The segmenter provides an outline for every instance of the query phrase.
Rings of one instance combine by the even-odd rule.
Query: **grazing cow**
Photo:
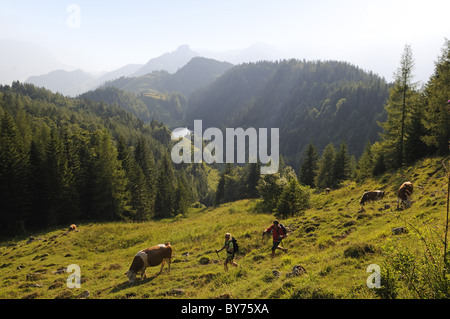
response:
[[[328,194],[332,191],[331,190],[330,188],[326,188],[325,190],[326,194]]]
[[[71,224],[69,227],[68,231],[70,232],[71,231],[76,231],[77,230],[77,226],[75,224]]]
[[[384,197],[385,192],[383,191],[378,190],[374,191],[371,191],[364,193],[360,201],[360,205],[364,206],[365,202],[371,201],[380,200]]]
[[[138,273],[141,272],[141,280],[147,276],[145,271],[147,267],[153,267],[161,264],[161,268],[159,274],[161,273],[165,263],[167,262],[169,271],[170,273],[172,253],[172,248],[169,242],[158,245],[139,251],[135,256],[131,265],[129,269],[125,274],[127,276],[130,283],[134,282]]]
[[[406,208],[411,207],[411,202],[410,198],[413,192],[413,184],[410,182],[404,182],[400,187],[398,191],[398,195],[397,208],[399,208],[399,204],[400,200],[402,204],[402,207]]]

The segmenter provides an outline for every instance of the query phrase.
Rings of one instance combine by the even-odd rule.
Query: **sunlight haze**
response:
[[[261,57],[255,52],[248,60],[291,58],[311,60],[343,60],[378,74],[391,81],[393,72],[397,69],[403,46],[408,43],[412,47],[416,64],[415,74],[418,81],[426,81],[433,70],[433,63],[439,54],[445,38],[449,36],[448,13],[450,9],[450,2],[441,0],[421,1],[331,1],[327,0],[311,1],[165,1],[129,1],[125,2],[77,1],[0,1],[0,40],[10,40],[32,43],[47,51],[57,60],[61,69],[72,70],[79,69],[93,73],[111,71],[128,64],[144,64],[150,59],[175,50],[181,45],[186,44],[194,51],[213,57],[227,56],[221,53],[233,50],[242,50],[258,44],[270,49],[271,53]],[[79,8],[77,20],[73,20],[73,8]]]

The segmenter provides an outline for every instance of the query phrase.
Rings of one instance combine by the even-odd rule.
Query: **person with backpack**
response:
[[[276,248],[286,252],[289,250],[286,248],[284,248],[280,246],[281,242],[287,235],[287,231],[284,225],[278,222],[280,221],[276,220],[275,220],[271,226],[264,231],[264,233],[268,233],[272,232],[273,239],[272,254],[272,259],[275,255]]]
[[[238,246],[235,238],[231,236],[231,234],[226,232],[225,237],[225,243],[223,247],[219,250],[215,250],[217,253],[226,248],[227,256],[224,262],[224,267],[225,271],[228,271],[228,264],[232,264],[233,266],[237,267],[238,265],[234,260],[235,255],[238,250]]]

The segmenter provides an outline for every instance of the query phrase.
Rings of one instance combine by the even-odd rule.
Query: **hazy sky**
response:
[[[145,63],[152,58],[176,49],[179,45],[187,44],[195,51],[221,51],[246,48],[257,42],[269,44],[277,47],[285,58],[344,60],[381,75],[390,81],[393,73],[397,68],[405,44],[411,44],[416,62],[416,80],[426,80],[434,69],[434,62],[440,53],[445,37],[450,38],[450,0],[429,0],[425,1],[401,0],[368,1],[362,0],[316,0],[312,1],[296,0],[220,0],[172,0],[84,1],[70,0],[40,1],[0,0],[0,39],[10,39],[36,43],[48,49],[63,63],[90,72],[109,71],[131,63]]]

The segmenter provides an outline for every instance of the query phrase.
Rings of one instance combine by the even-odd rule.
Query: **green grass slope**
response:
[[[290,250],[286,253],[279,251],[273,260],[270,255],[271,239],[261,237],[262,231],[271,224],[275,216],[255,212],[257,200],[246,200],[225,204],[213,209],[191,209],[187,218],[140,223],[122,223],[80,224],[78,232],[66,234],[66,228],[32,234],[34,240],[30,242],[28,237],[0,242],[0,298],[89,298],[93,299],[118,298],[287,298],[379,298],[374,290],[367,287],[366,281],[370,273],[366,272],[368,265],[377,264],[382,268],[389,253],[388,247],[409,247],[420,255],[421,241],[415,230],[430,229],[443,239],[445,224],[447,177],[441,163],[442,158],[430,158],[422,161],[404,171],[388,174],[360,185],[350,181],[343,187],[328,194],[318,192],[312,196],[312,208],[289,219],[281,220],[291,231],[282,244]],[[147,268],[147,279],[129,284],[124,273],[128,269],[135,254],[143,248],[171,241],[174,252],[171,273],[166,269],[158,276],[159,267]],[[223,250],[218,257],[215,251],[223,246],[225,232],[230,232],[237,238],[241,251],[236,258],[239,268],[229,267],[229,272],[224,271],[222,261],[226,256]],[[396,191],[401,183],[408,180],[412,181],[415,187],[412,208],[402,211],[396,210]],[[388,193],[382,201],[366,204],[364,212],[360,210],[359,199],[366,190],[383,189]],[[70,274],[64,270],[71,264],[80,265],[81,287],[69,289],[66,283]],[[302,265],[308,273],[298,276],[290,276],[294,265]],[[395,236],[391,230],[397,227],[406,227],[409,231]],[[405,291],[397,297],[411,297]]]

